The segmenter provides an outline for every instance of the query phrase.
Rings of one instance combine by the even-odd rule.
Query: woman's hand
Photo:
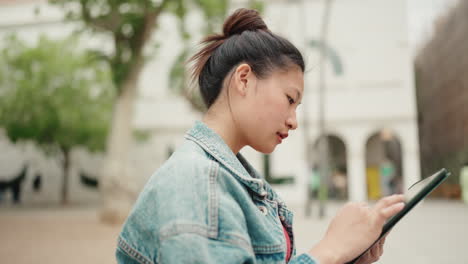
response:
[[[362,256],[361,256],[357,262],[357,264],[368,264],[376,262],[379,260],[383,253],[383,247],[385,242],[386,236],[386,235],[381,239],[369,250]]]
[[[404,195],[393,195],[380,199],[372,209],[364,203],[349,203],[342,207],[337,214],[332,220],[324,237],[324,238],[309,252],[323,264],[345,263],[355,258],[370,246],[380,235],[384,224],[386,220],[394,215],[404,207]],[[379,248],[374,249],[374,254],[381,253]],[[370,262],[361,262],[365,264]]]

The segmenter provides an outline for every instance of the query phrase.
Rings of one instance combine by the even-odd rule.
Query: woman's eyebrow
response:
[[[301,97],[301,95],[300,91],[296,88],[293,87],[292,89],[296,91],[296,95],[297,95],[295,102],[296,100],[298,106],[299,105],[303,102],[299,101]]]
[[[296,96],[295,101],[298,102],[301,97],[301,93],[300,93],[299,89],[295,88],[297,87],[292,86],[288,89],[291,89],[295,91],[296,92]],[[301,102],[297,103],[300,104],[301,104]]]
[[[298,89],[294,88],[292,88],[296,91],[297,95],[297,99],[298,101],[301,97],[301,94]]]

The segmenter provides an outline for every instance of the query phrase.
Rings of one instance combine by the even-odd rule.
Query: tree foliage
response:
[[[0,63],[0,127],[4,128],[9,139],[14,142],[21,141],[32,141],[48,154],[61,158],[63,177],[61,192],[62,204],[68,203],[68,177],[70,162],[70,154],[73,147],[82,146],[92,151],[104,150],[115,90],[113,89],[108,68],[89,54],[77,51],[78,38],[72,37],[59,41],[54,41],[42,36],[35,45],[29,45],[14,37],[8,37],[1,52]]]
[[[12,141],[25,140],[31,140],[46,150],[69,150],[75,146],[84,146],[93,151],[102,150],[105,144],[113,99],[113,92],[108,69],[84,52],[77,52],[77,38],[73,37],[60,41],[54,41],[42,36],[35,46],[29,45],[14,37],[8,37],[1,52],[0,65],[0,124],[6,131],[8,136]]]
[[[156,26],[157,18],[162,11],[173,6],[175,1],[163,0],[159,1],[141,0],[129,0],[125,1],[115,0],[50,0],[49,2],[60,7],[65,10],[67,19],[76,21],[77,20],[83,22],[83,30],[88,30],[94,33],[103,34],[110,36],[113,42],[113,51],[109,54],[99,50],[93,51],[107,61],[111,68],[112,78],[119,94],[122,90],[123,84],[129,75],[132,75],[132,71],[141,67],[143,63],[143,50],[150,38],[153,30]]]

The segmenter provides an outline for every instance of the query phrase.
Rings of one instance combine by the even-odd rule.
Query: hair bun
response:
[[[223,26],[223,31],[224,37],[228,38],[229,37],[236,34],[240,34],[245,31],[254,31],[259,30],[268,31],[268,28],[263,20],[260,15],[258,11],[252,9],[240,8],[235,11],[232,15],[227,18]]]

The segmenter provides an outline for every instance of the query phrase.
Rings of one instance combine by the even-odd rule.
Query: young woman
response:
[[[196,122],[192,129],[187,132],[185,141],[150,179],[138,199],[124,226],[118,240],[117,259],[120,263],[345,263],[356,257],[377,239],[385,220],[403,208],[403,197],[399,195],[384,198],[371,208],[364,204],[350,203],[343,207],[332,221],[323,239],[308,252],[296,256],[292,226],[292,214],[282,200],[242,156],[239,152],[244,146],[250,146],[260,152],[270,153],[288,137],[288,132],[297,128],[296,111],[304,92],[304,61],[298,49],[285,39],[271,33],[256,10],[238,9],[224,22],[223,34],[209,36],[204,41],[204,47],[191,59],[194,63],[194,77],[198,82],[202,96],[208,109],[202,122]],[[372,263],[382,255],[383,239],[366,254],[359,263]]]

